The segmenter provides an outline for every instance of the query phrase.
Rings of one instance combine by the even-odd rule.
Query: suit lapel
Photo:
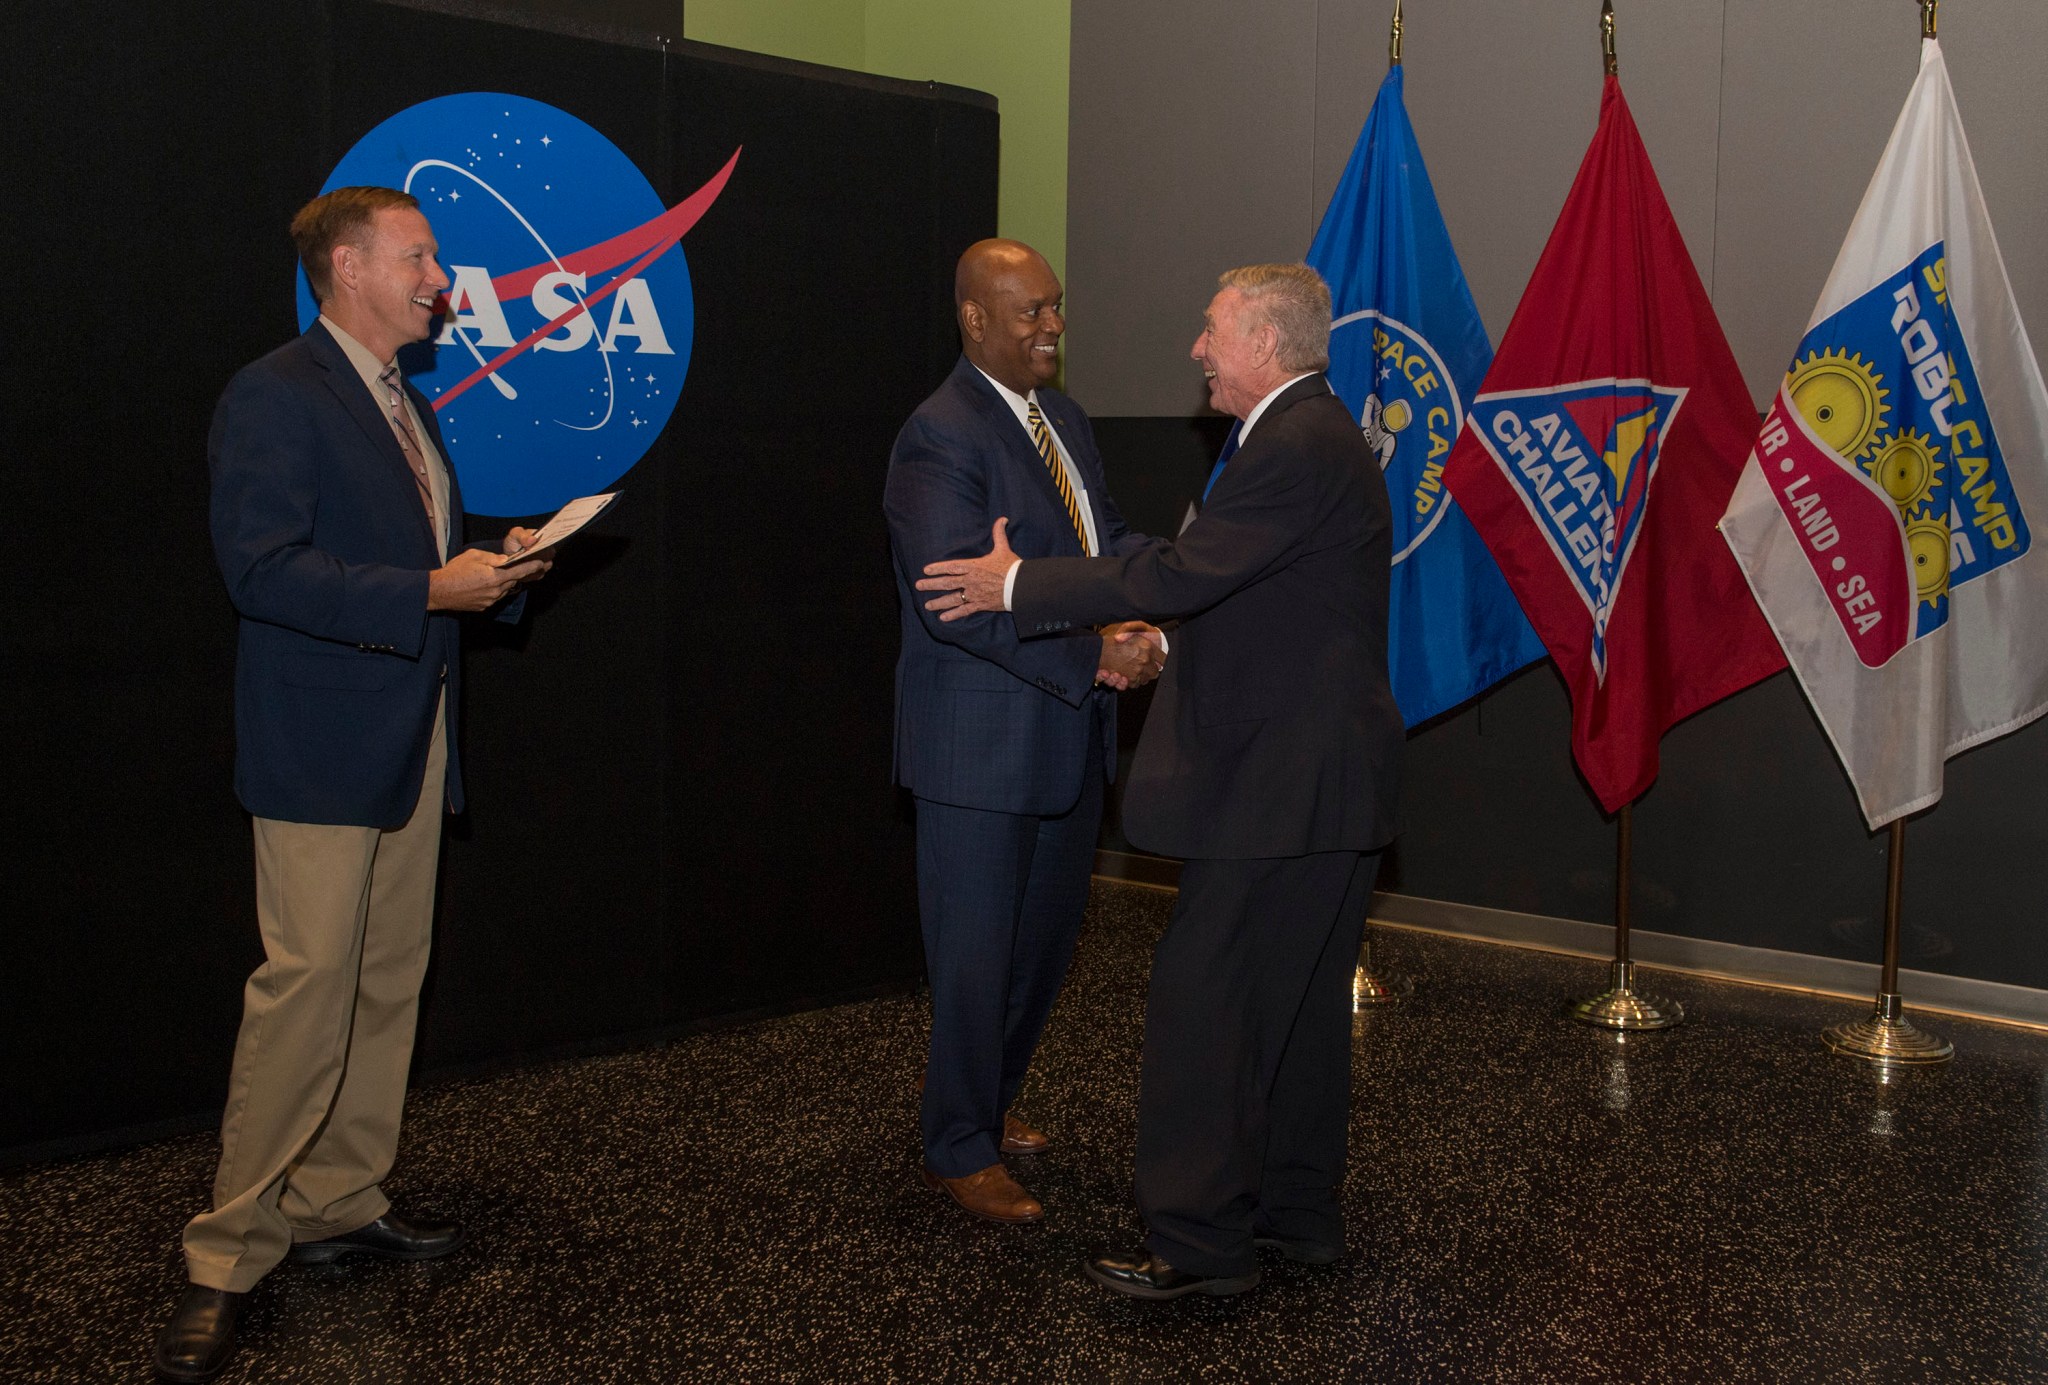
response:
[[[1232,474],[1231,468],[1246,465],[1239,458],[1248,456],[1253,465],[1272,437],[1275,420],[1301,401],[1333,393],[1325,376],[1319,372],[1303,377],[1284,388],[1258,416],[1249,441],[1238,446],[1244,424],[1234,422],[1222,453],[1190,517],[1206,508],[1215,487]]]
[[[438,544],[424,506],[417,502],[418,485],[389,422],[338,342],[317,322],[305,335],[313,358],[327,370],[327,385],[364,433],[380,465],[390,471],[412,501],[409,507],[430,550],[438,553]],[[438,428],[433,429],[435,441],[439,447]],[[452,512],[453,482],[450,486]]]
[[[1059,523],[1053,527],[1050,517],[1046,521],[1050,532],[1067,534],[1070,551],[1081,552],[1080,540],[1074,537],[1067,510],[1045,462],[1024,425],[1020,423],[1007,402],[972,363],[963,359],[960,367],[970,377],[963,382],[971,400],[1017,465],[1033,478],[1031,484]]]
[[[1284,389],[1259,417],[1259,428],[1254,429],[1254,439],[1262,428],[1276,417],[1304,400],[1333,393],[1325,376],[1319,372],[1302,377]]]

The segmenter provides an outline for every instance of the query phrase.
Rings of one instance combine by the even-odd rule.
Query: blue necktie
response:
[[[1206,502],[1211,491],[1223,473],[1225,467],[1238,449],[1239,435],[1243,425],[1241,420],[1234,423],[1217,460],[1213,467],[1202,495],[1202,501]]]

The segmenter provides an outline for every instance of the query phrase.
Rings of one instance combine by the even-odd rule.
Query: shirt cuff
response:
[[[1017,559],[1012,563],[1005,576],[1003,591],[1003,610],[1007,612],[1013,609],[1013,594],[1017,573],[1022,564],[1023,559]]]

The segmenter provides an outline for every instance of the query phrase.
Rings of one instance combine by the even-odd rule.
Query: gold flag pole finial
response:
[[[1396,0],[1392,17],[1390,47],[1390,66],[1400,66],[1402,62],[1402,45],[1403,33],[1402,0]]]
[[[1615,44],[1615,24],[1612,0],[1603,0],[1600,24],[1605,73],[1609,76],[1617,75],[1618,69]]]
[[[1917,0],[1921,14],[1921,35],[1924,40],[1931,40],[1936,38],[1938,0]]]

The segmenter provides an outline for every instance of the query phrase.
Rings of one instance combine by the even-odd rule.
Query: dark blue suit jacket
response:
[[[280,820],[388,828],[404,824],[419,797],[444,669],[447,683],[447,802],[455,812],[464,804],[456,730],[460,670],[458,618],[426,611],[429,575],[441,562],[416,483],[386,418],[336,340],[317,322],[307,333],[238,372],[217,406],[209,441],[212,533],[217,560],[240,621],[236,672],[237,794],[251,814]],[[417,413],[444,459],[447,455],[429,402],[408,384]],[[453,547],[460,544],[461,495],[451,466],[447,473]]]
[[[1024,563],[1012,592],[1015,622],[1025,631],[1065,629],[1069,622],[1180,618],[1135,757],[1123,807],[1125,831],[1142,848],[1184,858],[1268,858],[1378,849],[1392,837],[1406,731],[1389,686],[1386,653],[1391,552],[1389,500],[1377,460],[1350,414],[1318,373],[1292,384],[1273,401],[1226,467],[1198,517],[1171,543],[1148,546],[1117,561]]]
[[[920,797],[959,806],[1023,814],[1056,815],[1073,806],[1081,791],[1093,701],[1099,703],[1106,765],[1115,765],[1115,694],[1093,689],[1101,648],[1099,637],[1087,629],[1022,640],[1010,614],[985,612],[954,623],[940,622],[913,585],[927,562],[985,554],[994,520],[1007,515],[1009,544],[1022,557],[1079,556],[1082,548],[1046,467],[1011,409],[981,372],[963,357],[948,378],[905,423],[892,452],[884,499],[898,586],[902,644],[896,675],[895,779]],[[1085,413],[1062,393],[1043,387],[1036,392],[1040,407],[1082,473],[1103,554],[1123,554],[1148,541],[1129,532],[1108,496],[1103,468]]]

